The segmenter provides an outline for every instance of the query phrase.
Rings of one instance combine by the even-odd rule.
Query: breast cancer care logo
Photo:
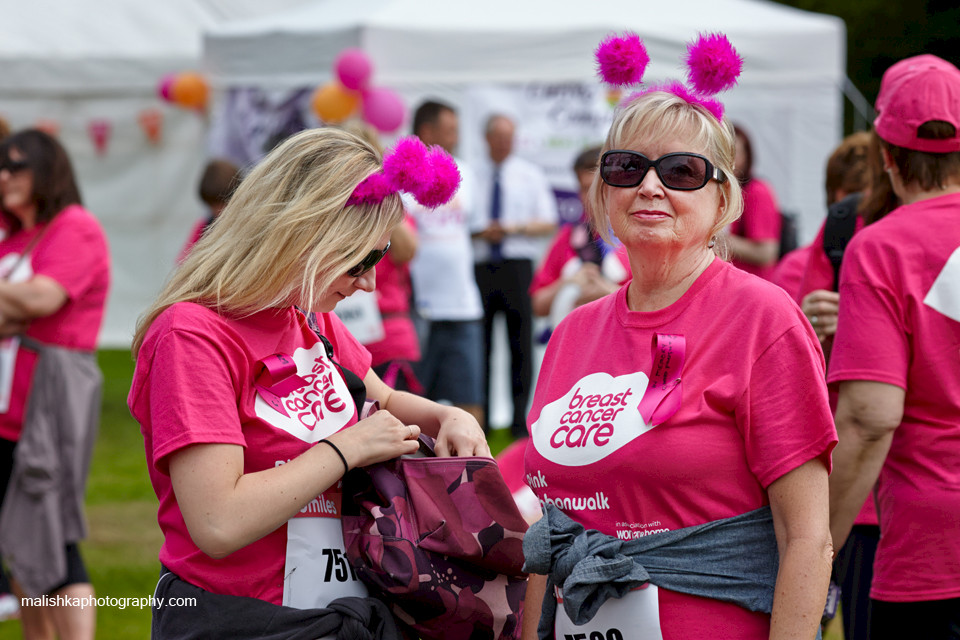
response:
[[[354,413],[353,402],[343,378],[325,354],[322,343],[318,343],[310,349],[298,348],[293,355],[298,374],[307,383],[281,399],[286,415],[271,407],[258,393],[255,400],[255,412],[257,417],[307,443],[314,443],[338,431],[348,424]]]
[[[601,372],[588,375],[576,382],[564,396],[544,406],[538,419],[531,427],[533,443],[539,453],[552,462],[566,466],[584,466],[602,459],[654,428],[657,424],[647,423],[641,418],[638,405],[650,381],[645,373],[637,372],[617,377]]]
[[[960,322],[960,248],[957,248],[951,255],[943,269],[938,276],[924,299],[925,304],[955,321]]]

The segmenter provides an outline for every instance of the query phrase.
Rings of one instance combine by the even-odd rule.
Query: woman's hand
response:
[[[417,425],[406,425],[388,411],[379,410],[367,418],[326,438],[337,446],[348,462],[350,468],[366,466],[417,452],[419,445],[418,439],[421,431]]]
[[[818,338],[822,345],[836,333],[839,307],[839,293],[826,290],[815,290],[805,296],[801,303],[801,309],[810,322]]]
[[[439,456],[479,456],[492,457],[489,447],[482,429],[476,419],[464,410],[454,407],[443,407],[443,411],[440,417],[440,427],[435,446],[435,453]]]
[[[438,456],[481,456],[492,457],[482,429],[476,419],[462,409],[437,403],[422,397],[405,392],[395,391],[383,383],[371,368],[364,378],[368,398],[377,400],[385,410],[377,413],[388,413],[411,424],[416,424],[436,439],[435,452]]]

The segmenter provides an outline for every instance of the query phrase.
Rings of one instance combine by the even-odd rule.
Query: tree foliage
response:
[[[903,58],[923,53],[935,54],[955,64],[960,64],[960,5],[954,0],[918,0],[903,2],[896,0],[780,0],[780,3],[804,10],[834,15],[844,19],[847,31],[847,76],[873,105],[883,73],[891,64]]]

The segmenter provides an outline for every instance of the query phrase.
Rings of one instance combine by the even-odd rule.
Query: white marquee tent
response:
[[[555,87],[576,84],[599,91],[592,51],[605,34],[631,29],[645,39],[651,60],[647,79],[682,78],[681,58],[686,42],[701,32],[724,31],[746,60],[740,86],[721,96],[733,120],[745,125],[754,139],[757,172],[773,182],[784,209],[799,214],[803,240],[813,236],[823,215],[823,176],[825,159],[842,135],[842,83],[845,76],[845,30],[841,19],[800,11],[761,0],[687,0],[680,5],[644,0],[601,4],[576,0],[492,0],[471,3],[440,0],[320,0],[286,12],[218,26],[208,31],[204,46],[205,65],[219,86],[283,90],[317,85],[330,80],[333,60],[345,47],[360,47],[374,60],[374,83],[395,88],[413,104],[428,95],[446,99],[461,109],[461,154],[469,161],[480,157],[484,150],[479,133],[484,119],[492,110],[523,111],[515,102],[534,83]],[[542,148],[529,139],[549,134],[520,118],[521,154],[537,159]],[[573,180],[566,163],[559,172],[548,170],[555,184]],[[609,120],[594,123],[593,141],[599,140]],[[580,149],[568,149],[567,161]]]
[[[159,289],[194,221],[202,215],[202,206],[195,194],[199,172],[206,158],[206,122],[202,116],[163,104],[156,94],[157,81],[166,73],[194,69],[200,65],[203,30],[228,20],[251,17],[293,6],[304,0],[165,0],[156,3],[137,0],[97,0],[91,3],[68,0],[0,0],[0,113],[16,131],[44,121],[57,128],[76,168],[85,205],[102,221],[110,240],[114,280],[100,343],[111,346],[129,346],[135,319]],[[146,109],[159,109],[163,117],[162,136],[155,145],[148,141],[137,119]],[[90,123],[96,121],[109,123],[110,135],[103,153],[98,153],[90,133]]]

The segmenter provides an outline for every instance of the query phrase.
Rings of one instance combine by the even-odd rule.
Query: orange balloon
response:
[[[209,88],[203,75],[193,72],[185,72],[177,75],[170,88],[170,93],[173,103],[185,108],[205,109],[209,96]]]
[[[331,82],[318,88],[314,93],[311,100],[311,105],[318,118],[327,123],[339,123],[346,119],[357,109],[360,99],[359,94],[349,91],[337,82]]]

